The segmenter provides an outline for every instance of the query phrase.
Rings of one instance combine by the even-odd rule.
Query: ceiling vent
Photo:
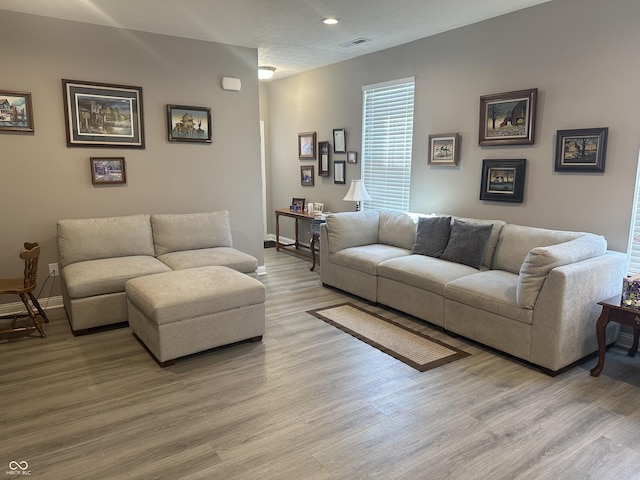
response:
[[[341,47],[348,48],[365,43],[370,41],[369,39],[363,38],[359,38],[352,40],[338,45]]]

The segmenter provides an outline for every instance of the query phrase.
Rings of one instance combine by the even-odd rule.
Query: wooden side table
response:
[[[628,351],[628,355],[634,357],[637,353],[640,334],[640,309],[628,307],[621,304],[621,295],[619,295],[597,303],[602,306],[602,312],[596,323],[596,330],[598,342],[598,363],[590,372],[591,376],[597,377],[601,372],[604,366],[606,347],[606,336],[605,332],[607,324],[612,321],[624,325],[630,326],[634,328],[634,338],[632,346]]]

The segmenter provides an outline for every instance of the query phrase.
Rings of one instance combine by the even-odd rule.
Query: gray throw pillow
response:
[[[411,253],[440,258],[442,255],[448,243],[451,223],[451,217],[439,216],[441,217],[423,217],[419,218],[416,234],[415,243]]]
[[[492,230],[492,224],[473,224],[456,220],[452,224],[448,243],[442,256],[442,258],[449,261],[467,265],[477,269],[481,267],[487,242]]]

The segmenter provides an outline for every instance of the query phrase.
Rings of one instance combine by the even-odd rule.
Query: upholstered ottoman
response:
[[[265,331],[265,289],[262,283],[247,275],[223,266],[210,266],[155,274],[131,279],[125,284],[129,324],[135,335],[146,347],[162,367],[172,365],[176,358],[244,340],[260,341]]]

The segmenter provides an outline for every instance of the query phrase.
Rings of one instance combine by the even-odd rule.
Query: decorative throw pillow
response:
[[[412,253],[440,258],[446,248],[449,237],[451,221],[451,217],[439,216],[441,217],[419,217],[415,241],[413,246]]]
[[[470,266],[477,269],[481,267],[488,239],[491,233],[492,228],[492,224],[473,224],[457,220],[456,219],[451,227],[448,243],[441,258],[450,261]]]

